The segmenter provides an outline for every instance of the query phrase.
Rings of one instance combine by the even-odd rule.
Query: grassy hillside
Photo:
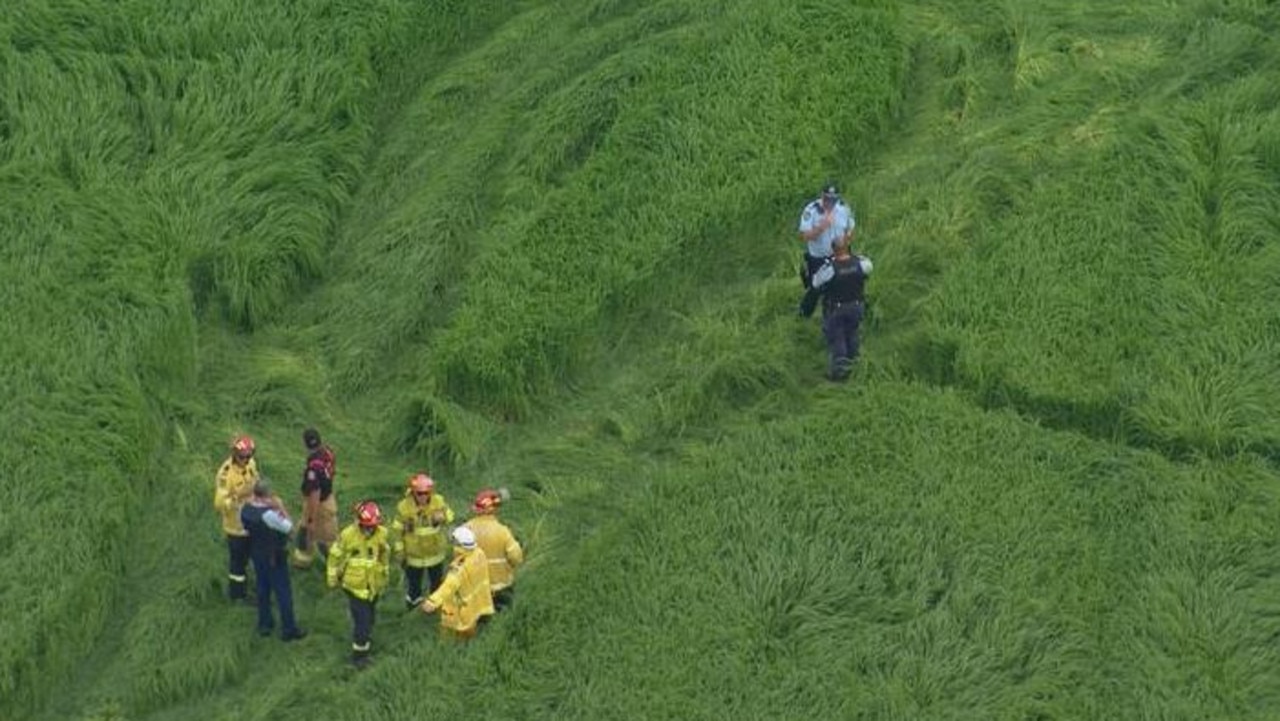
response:
[[[1096,2],[664,2],[531,0],[497,7],[462,2],[120,3],[17,3],[0,15],[0,267],[4,430],[1,538],[30,549],[1,559],[0,717],[46,719],[378,718],[471,713],[480,695],[499,718],[1268,719],[1277,713],[1276,509],[1275,298],[1280,227],[1279,8],[1266,2],[1197,2],[1172,7]],[[254,432],[265,470],[290,488],[302,461],[299,432],[318,423],[340,451],[342,497],[392,500],[409,471],[429,467],[456,508],[480,485],[509,484],[516,494],[507,515],[531,551],[517,607],[466,649],[439,644],[431,621],[383,604],[372,672],[348,671],[345,605],[311,573],[295,577],[299,615],[313,636],[291,647],[251,636],[251,612],[221,599],[223,549],[208,503],[213,473],[231,433]],[[817,326],[795,318],[795,215],[816,185],[831,175],[844,180],[876,267],[863,363],[850,386],[827,385]]]

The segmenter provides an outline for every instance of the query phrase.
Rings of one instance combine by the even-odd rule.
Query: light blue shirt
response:
[[[832,224],[813,240],[807,241],[807,252],[811,257],[824,258],[831,256],[835,240],[852,231],[856,226],[855,216],[851,208],[842,200],[838,200],[835,206]],[[806,205],[802,214],[799,225],[799,230],[802,234],[813,229],[825,214],[820,198]]]
[[[292,521],[283,515],[272,509],[264,512],[262,518],[265,525],[272,529],[281,533],[287,534],[291,531],[293,526]]]

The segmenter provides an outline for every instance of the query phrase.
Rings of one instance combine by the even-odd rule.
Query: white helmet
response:
[[[858,262],[863,274],[868,276],[872,273],[873,267],[872,261],[867,256],[858,256]]]
[[[476,539],[472,530],[465,526],[457,526],[451,533],[451,539],[454,544],[467,550],[473,550],[476,546]]]

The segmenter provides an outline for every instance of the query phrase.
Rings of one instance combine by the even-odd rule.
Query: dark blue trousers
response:
[[[273,557],[262,558],[255,555],[252,559],[255,573],[256,583],[258,618],[258,629],[260,633],[269,633],[275,626],[271,605],[273,593],[279,608],[283,636],[295,635],[298,630],[294,613],[289,568],[285,554],[281,552]]]
[[[822,266],[826,262],[827,258],[818,258],[810,255],[806,252],[803,257],[803,261],[800,270],[801,281],[805,291],[799,307],[799,312],[802,317],[810,317],[816,309],[820,296],[820,292],[812,287],[812,277]]]
[[[228,595],[231,600],[238,601],[246,598],[246,573],[250,555],[250,545],[248,536],[240,536],[226,535],[226,541],[228,552]]]
[[[824,310],[823,329],[829,351],[829,366],[828,373],[831,378],[837,380],[847,377],[853,360],[859,356],[859,342],[858,333],[863,314],[864,304],[860,302],[852,302]]]
[[[447,564],[443,561],[433,566],[424,568],[409,566],[404,566],[404,573],[406,585],[406,602],[413,601],[420,603],[423,597],[423,579],[425,571],[430,587],[426,589],[427,593],[434,592],[440,585],[444,578]]]

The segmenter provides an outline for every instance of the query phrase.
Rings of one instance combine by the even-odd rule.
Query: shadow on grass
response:
[[[1093,439],[1157,453],[1175,463],[1189,463],[1198,459],[1221,460],[1245,454],[1255,454],[1280,469],[1280,439],[1253,440],[1229,439],[1225,442],[1156,433],[1135,417],[1131,409],[1136,406],[1132,399],[1115,397],[1099,402],[1093,402],[1036,394],[1011,382],[1000,372],[990,372],[979,378],[966,373],[958,366],[959,344],[952,340],[925,337],[916,341],[908,356],[907,377],[932,385],[959,391],[985,410],[1009,410],[1045,428],[1078,434]]]

